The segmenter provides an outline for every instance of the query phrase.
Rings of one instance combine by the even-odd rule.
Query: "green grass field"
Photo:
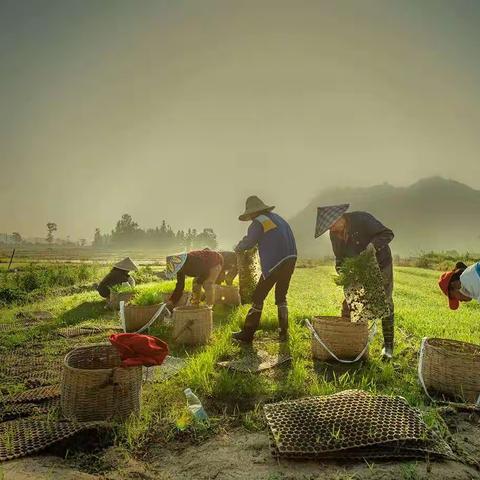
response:
[[[380,360],[381,340],[381,328],[373,343],[369,360],[361,365],[333,369],[312,361],[310,336],[302,321],[317,315],[338,315],[342,298],[342,290],[333,283],[334,271],[331,267],[297,268],[293,278],[289,294],[290,316],[290,340],[288,346],[292,359],[291,364],[259,375],[230,372],[215,365],[217,361],[241,355],[241,348],[230,342],[230,334],[241,326],[248,307],[244,306],[233,309],[217,306],[214,312],[215,331],[210,344],[206,347],[186,349],[171,345],[171,354],[187,358],[186,367],[178,375],[163,383],[147,384],[144,389],[141,415],[117,427],[115,443],[136,455],[153,442],[170,442],[179,439],[197,441],[234,426],[242,425],[251,431],[265,429],[261,407],[264,403],[289,398],[327,394],[350,388],[357,388],[375,392],[404,396],[409,402],[425,411],[425,417],[430,424],[440,427],[435,408],[429,404],[417,381],[417,358],[421,337],[436,336],[480,343],[480,306],[472,304],[464,305],[456,312],[449,311],[446,301],[437,286],[438,272],[400,266],[395,273],[396,342],[394,363],[384,363]],[[0,337],[0,354],[16,348],[39,348],[50,354],[59,354],[73,345],[55,337],[55,328],[67,325],[112,325],[119,322],[115,314],[104,309],[104,304],[95,291],[63,297],[50,297],[27,308],[52,311],[56,318],[39,325],[4,333]],[[256,340],[273,352],[278,351],[276,309],[270,294],[262,317],[261,331],[257,332]],[[207,429],[193,425],[185,405],[183,390],[186,386],[192,388],[202,400],[211,418],[211,424]],[[25,306],[0,309],[1,323],[14,322],[14,314]],[[170,334],[168,327],[160,326],[151,330],[153,334],[169,342]],[[165,282],[159,287],[165,291],[172,288],[173,283]],[[18,387],[10,385],[6,390],[13,391]],[[81,337],[76,343],[82,343]]]

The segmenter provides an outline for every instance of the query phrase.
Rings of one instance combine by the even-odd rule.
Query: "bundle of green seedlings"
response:
[[[110,289],[111,292],[116,294],[129,293],[134,293],[136,288],[132,286],[126,282],[124,282],[124,283],[112,286]]]
[[[243,304],[251,303],[254,290],[260,277],[261,273],[257,248],[252,249],[237,253],[237,258],[239,281],[239,286],[240,296]]]
[[[135,289],[135,293],[132,299],[129,303],[131,305],[141,306],[145,306],[156,305],[164,302],[164,292],[160,289],[158,285],[153,285],[146,288],[139,289]]]
[[[371,320],[386,318],[391,314],[390,309],[383,284],[383,278],[377,261],[375,247],[371,244],[358,256],[345,259],[335,280],[337,284],[343,286],[346,300],[350,308],[351,318],[352,322],[367,322]]]

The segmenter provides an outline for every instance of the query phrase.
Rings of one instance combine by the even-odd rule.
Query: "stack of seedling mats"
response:
[[[385,458],[389,459],[404,458],[455,458],[450,446],[433,431],[427,428],[418,410],[411,407],[404,398],[370,394],[362,391],[350,390],[327,396],[312,397],[266,405],[264,409],[270,432],[272,454],[277,458],[298,459],[337,459]]]

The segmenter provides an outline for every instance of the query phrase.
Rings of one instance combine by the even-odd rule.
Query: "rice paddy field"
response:
[[[480,460],[480,429],[476,412],[457,410],[433,404],[427,399],[417,380],[418,349],[424,335],[480,343],[480,306],[473,303],[464,305],[456,312],[451,312],[437,286],[438,271],[407,267],[396,267],[395,274],[396,337],[394,362],[381,362],[381,327],[373,342],[368,360],[353,366],[332,365],[312,361],[310,336],[303,320],[319,315],[338,315],[343,291],[334,284],[334,268],[325,266],[296,269],[289,293],[290,323],[290,341],[281,351],[291,356],[291,362],[262,373],[241,373],[218,367],[217,362],[242,357],[244,350],[230,341],[231,333],[240,328],[249,306],[214,308],[214,335],[207,347],[185,348],[171,343],[171,327],[157,323],[149,332],[169,343],[171,355],[185,359],[185,367],[166,381],[144,384],[141,413],[98,438],[85,438],[62,449],[0,464],[0,478],[151,479],[359,479],[480,478],[474,463]],[[403,396],[409,403],[422,411],[426,423],[450,441],[462,461],[348,462],[324,462],[276,461],[270,454],[263,404],[282,400],[329,394],[348,389],[359,389],[374,393]],[[58,330],[67,327],[119,327],[118,313],[105,309],[105,303],[92,288],[76,293],[63,295],[45,293],[41,298],[18,304],[5,304],[0,309],[0,356],[18,355],[19,361],[28,362],[28,357],[42,354],[57,360],[76,345],[107,340],[107,333],[100,332],[84,337],[65,338],[58,335]],[[270,294],[253,347],[273,354],[279,353],[276,308]],[[210,418],[209,426],[196,425],[189,413],[183,392],[189,386],[200,398]],[[23,325],[19,312],[48,311],[52,317]],[[140,288],[167,292],[173,289],[173,283],[159,281],[144,283]],[[26,389],[26,385],[2,382],[1,393],[7,395]]]

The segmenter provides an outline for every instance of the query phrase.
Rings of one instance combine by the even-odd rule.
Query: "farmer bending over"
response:
[[[474,299],[480,302],[480,261],[468,267],[462,262],[458,262],[452,271],[443,273],[439,280],[439,286],[442,291],[449,299],[449,305],[452,310],[458,309],[460,302],[468,302]]]
[[[112,269],[97,286],[98,293],[104,298],[109,298],[110,294],[110,290],[112,287],[126,283],[133,287],[135,286],[135,282],[134,278],[128,272],[138,270],[138,269],[134,262],[128,256],[126,258],[114,265]]]
[[[222,269],[223,263],[223,258],[219,253],[208,249],[168,256],[165,274],[166,279],[172,279],[176,277],[177,281],[175,289],[171,296],[167,302],[167,307],[170,311],[180,300],[184,291],[186,276],[194,277],[192,289],[192,303],[197,305],[200,301],[201,289],[203,285],[206,296],[206,305],[213,306],[215,299],[215,292],[214,288],[216,280]]]
[[[223,267],[221,272],[217,279],[216,284],[221,285],[223,281],[227,285],[231,286],[234,280],[238,273],[237,256],[235,252],[225,251],[219,251],[223,259]]]
[[[376,257],[382,274],[384,287],[391,313],[389,317],[382,319],[382,326],[384,341],[384,345],[382,353],[384,359],[389,360],[393,357],[394,333],[393,273],[393,266],[391,250],[389,244],[394,237],[393,232],[370,214],[366,212],[356,212],[346,213],[349,207],[348,203],[343,205],[322,207],[318,208],[315,237],[319,237],[329,230],[332,246],[336,259],[336,268],[338,273],[343,261],[347,258],[359,255],[371,242],[376,250]],[[351,312],[345,299],[342,306],[342,316],[349,317]]]
[[[287,222],[280,216],[271,212],[275,207],[265,205],[257,196],[252,196],[247,199],[245,212],[238,217],[240,221],[252,221],[248,229],[248,233],[239,243],[236,247],[236,252],[245,251],[258,245],[262,274],[253,294],[253,303],[246,317],[244,325],[240,332],[233,333],[232,338],[237,341],[251,344],[255,332],[259,326],[264,300],[275,284],[275,302],[278,308],[279,334],[281,343],[288,340],[288,319],[287,294],[291,277],[294,271],[297,255],[295,240],[291,229]]]

